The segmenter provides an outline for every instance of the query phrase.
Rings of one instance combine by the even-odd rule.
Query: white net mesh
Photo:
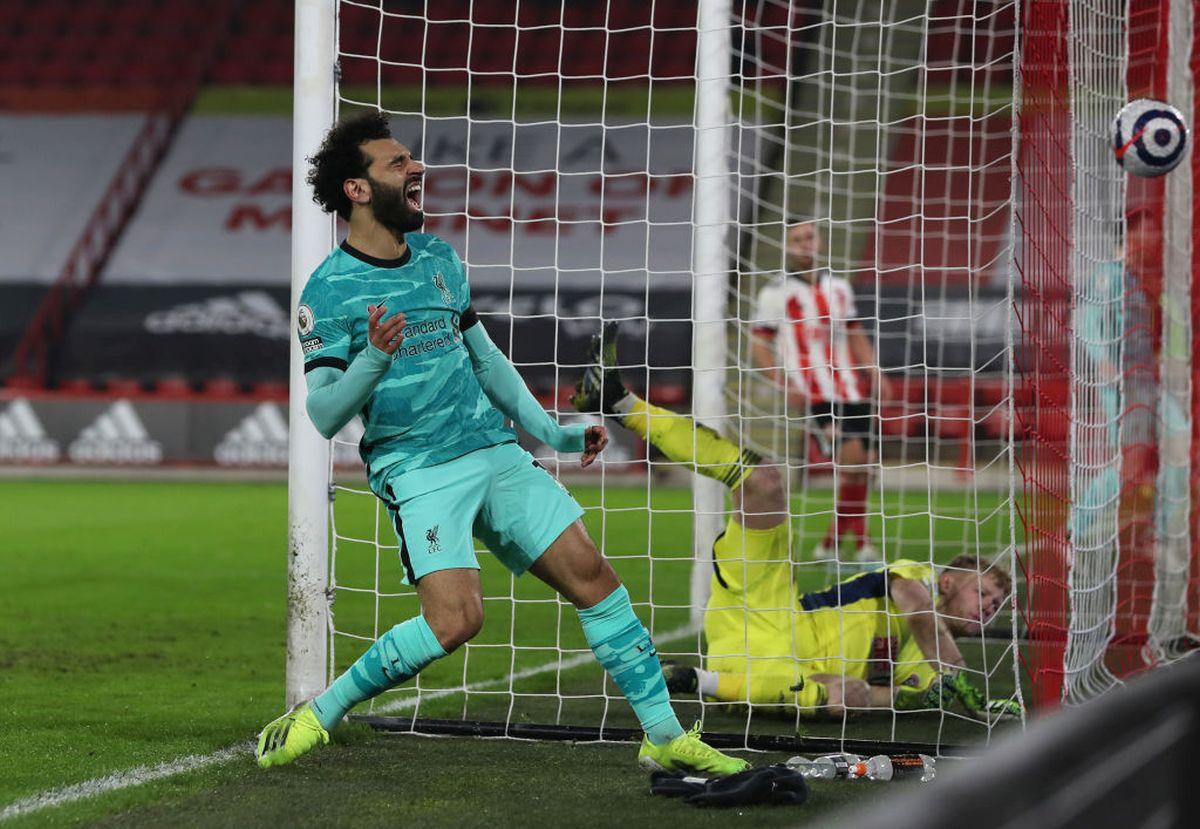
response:
[[[1192,617],[1189,625],[1188,587],[1192,561],[1191,505],[1192,375],[1192,345],[1193,179],[1191,164],[1186,162],[1166,180],[1163,261],[1164,281],[1162,347],[1160,361],[1159,434],[1161,461],[1156,488],[1158,495],[1156,523],[1158,542],[1154,590],[1149,629],[1152,662],[1173,658],[1190,650],[1200,635]],[[1193,3],[1172,2],[1168,20],[1167,100],[1184,113],[1194,113],[1195,95],[1192,72],[1195,14]]]
[[[731,301],[740,321],[729,394],[747,443],[766,456],[786,461],[791,480],[793,577],[800,592],[872,568],[908,559],[938,569],[960,553],[984,556],[1012,571],[1012,501],[1008,412],[1012,391],[1009,365],[1010,231],[1015,3],[832,3],[799,15],[785,4],[759,4],[741,52],[750,58],[737,114],[745,125],[740,153],[738,276]],[[1015,695],[1011,603],[988,626],[959,640],[975,682],[995,698]],[[851,456],[818,414],[821,401],[861,401],[880,412],[865,441],[872,457]],[[872,345],[852,380],[843,376],[838,350],[856,327]],[[788,228],[803,237],[814,230],[820,243],[811,263],[788,253]],[[866,529],[854,532],[853,478],[867,474]],[[891,735],[904,735],[921,717],[892,711]],[[853,310],[839,313],[837,295],[847,284],[853,291]],[[870,377],[875,365],[883,366],[884,397],[879,402]],[[953,712],[940,722],[963,731]],[[815,277],[814,289],[795,287]]]
[[[989,558],[951,572],[982,585],[980,569],[1014,570],[1011,335],[1014,247],[1059,244],[1050,236],[1015,239],[1011,227],[1018,3],[977,0],[806,3],[763,0],[735,4],[729,134],[733,231],[729,236],[724,435],[787,470],[790,540],[785,579],[798,596],[902,559],[927,568],[938,599],[941,568],[963,553]],[[475,305],[490,332],[550,408],[569,418],[564,395],[581,372],[587,338],[606,320],[622,321],[621,360],[629,386],[672,409],[689,409],[693,309],[695,9],[685,4],[381,3],[340,2],[341,108],[376,107],[392,113],[394,131],[428,166],[426,230],[450,240],[467,263]],[[1186,344],[1162,356],[1163,397],[1152,384],[1144,407],[1131,362],[1135,316],[1119,254],[1125,206],[1123,177],[1110,158],[1108,127],[1126,94],[1127,30],[1120,1],[1070,3],[1071,120],[1073,228],[1070,365],[1070,569],[1064,673],[1068,699],[1091,696],[1113,683],[1106,661],[1124,588],[1122,467],[1131,446],[1185,440],[1184,422],[1138,414],[1191,406]],[[481,547],[486,622],[480,637],[373,704],[376,713],[604,728],[635,725],[632,714],[587,650],[574,611],[532,578],[514,579]],[[691,622],[693,504],[689,474],[611,423],[617,440],[594,475],[572,476],[572,459],[530,447],[584,504],[589,532],[620,573],[664,658],[707,665],[706,640]],[[419,610],[413,592],[401,586],[394,534],[376,500],[348,469],[339,472],[335,508],[331,672],[341,671],[374,638]],[[1180,637],[1187,595],[1168,586],[1188,571],[1187,464],[1167,463],[1158,471],[1160,547],[1152,638],[1162,652]],[[802,723],[807,735],[947,744],[987,738],[994,726],[951,709],[920,707]],[[1014,603],[1010,597],[990,621],[958,638],[972,681],[993,699],[1019,698]],[[704,716],[706,729],[754,736],[795,733],[802,720],[795,708],[703,702],[695,694],[678,701],[681,717]],[[864,661],[892,662],[892,617],[861,659],[844,626],[817,653],[795,652],[797,662],[832,660],[852,679]],[[873,406],[861,459],[850,455],[813,406],[822,399]],[[788,255],[787,228],[808,219],[820,248],[803,268]],[[835,295],[791,290],[803,270],[848,290],[840,310],[819,305]],[[1191,259],[1186,219],[1167,241],[1180,263]],[[1185,279],[1166,288],[1180,308],[1190,308]],[[866,335],[868,358],[847,343],[851,331]],[[874,677],[877,690],[898,681],[892,666]],[[848,491],[865,474],[865,502]],[[1190,179],[1171,183],[1189,201]]]
[[[695,11],[682,5],[502,3],[344,3],[339,4],[340,108],[364,106],[392,113],[394,134],[426,164],[425,230],[449,240],[466,262],[474,306],[493,339],[507,353],[542,400],[565,422],[578,417],[561,401],[581,371],[587,340],[604,319],[621,320],[629,381],[660,399],[685,401],[691,326],[692,166]],[[485,629],[471,643],[374,703],[374,713],[518,723],[567,724],[595,728],[637,724],[587,648],[574,610],[532,577],[515,579],[480,545],[485,611]],[[527,443],[540,461],[571,484],[593,538],[619,572],[660,649],[679,645],[698,654],[697,630],[689,623],[691,501],[685,477],[656,488],[645,475],[644,448],[628,434],[616,434],[598,473],[571,477],[576,459]],[[370,640],[419,610],[415,595],[402,585],[395,537],[373,495],[352,479],[339,485],[333,514],[335,550],[331,672],[343,670]]]
[[[1121,20],[1123,3],[1115,0],[1109,3],[1073,2],[1070,7],[1072,63],[1071,104],[1073,120],[1072,148],[1075,165],[1073,200],[1076,206],[1072,268],[1074,275],[1071,408],[1071,509],[1069,531],[1075,559],[1070,570],[1071,620],[1065,655],[1065,697],[1074,701],[1096,695],[1113,681],[1101,658],[1114,631],[1122,452],[1120,432],[1124,424],[1127,441],[1138,440],[1128,432],[1135,424],[1122,418],[1122,355],[1125,284],[1121,245],[1125,176],[1110,156],[1109,135],[1113,115],[1125,101],[1126,36]]]
[[[1130,675],[1189,650],[1189,593],[1194,591],[1196,550],[1188,527],[1194,488],[1190,463],[1193,446],[1191,365],[1192,177],[1186,163],[1163,178],[1138,178],[1114,163],[1113,120],[1128,100],[1164,97],[1192,113],[1194,20],[1191,3],[1093,0],[1065,4],[1027,0],[1023,92],[1033,102],[1022,115],[1021,197],[1017,219],[1024,226],[1020,305],[1024,404],[1027,555],[1023,567],[1029,579],[1032,677],[1040,703],[1083,702],[1105,692]]]

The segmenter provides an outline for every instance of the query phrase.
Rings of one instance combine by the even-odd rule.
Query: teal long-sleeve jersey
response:
[[[477,322],[470,305],[470,291],[461,260],[449,244],[430,234],[407,234],[407,251],[400,259],[384,260],[366,255],[343,242],[313,273],[303,291],[297,321],[306,372],[325,366],[343,370],[368,346],[368,305],[386,305],[388,318],[401,311],[406,317],[403,340],[389,368],[375,386],[361,412],[365,429],[359,448],[372,486],[377,492],[388,476],[442,463],[481,448],[516,440],[515,432],[505,424],[504,416],[490,401],[476,378],[462,332]]]

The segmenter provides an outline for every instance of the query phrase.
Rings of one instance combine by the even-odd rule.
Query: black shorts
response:
[[[841,444],[851,440],[861,440],[869,444],[876,434],[875,417],[871,404],[864,402],[855,403],[826,401],[810,403],[808,409],[810,419],[810,427],[824,432],[832,425]]]

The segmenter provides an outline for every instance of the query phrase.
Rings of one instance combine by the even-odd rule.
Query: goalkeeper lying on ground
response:
[[[954,559],[938,575],[931,565],[905,559],[852,577],[825,590],[797,594],[792,577],[788,505],[782,472],[750,451],[742,451],[714,431],[687,417],[647,403],[625,389],[616,367],[616,323],[608,323],[601,337],[593,337],[591,362],[572,401],[579,411],[604,412],[654,445],[672,461],[691,464],[696,472],[725,483],[733,492],[734,510],[714,546],[712,592],[705,616],[706,670],[670,664],[665,669],[669,690],[726,702],[798,706],[802,713],[837,715],[852,709],[936,707],[956,701],[970,712],[1020,713],[1014,702],[989,703],[961,670],[965,664],[954,637],[976,635],[1001,606],[1012,585],[1007,571],[985,559],[965,554]]]

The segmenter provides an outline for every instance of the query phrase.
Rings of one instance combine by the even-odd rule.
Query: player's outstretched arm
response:
[[[481,323],[475,322],[463,332],[475,375],[488,398],[506,416],[539,440],[559,451],[584,453],[582,465],[588,466],[607,441],[602,427],[585,428],[583,424],[562,426],[542,408],[512,364],[489,338]]]
[[[920,581],[893,576],[889,577],[889,593],[895,608],[904,615],[914,639],[925,658],[939,670],[953,670],[965,666],[965,662],[949,629],[935,614],[932,595],[928,587]]]
[[[403,340],[402,333],[405,323],[405,315],[397,314],[385,321],[381,319],[387,308],[383,306],[368,306],[368,346],[360,352],[344,371],[328,366],[320,367],[306,373],[307,390],[306,407],[310,418],[323,437],[330,439],[360,411],[377,384],[391,366],[394,354]]]

